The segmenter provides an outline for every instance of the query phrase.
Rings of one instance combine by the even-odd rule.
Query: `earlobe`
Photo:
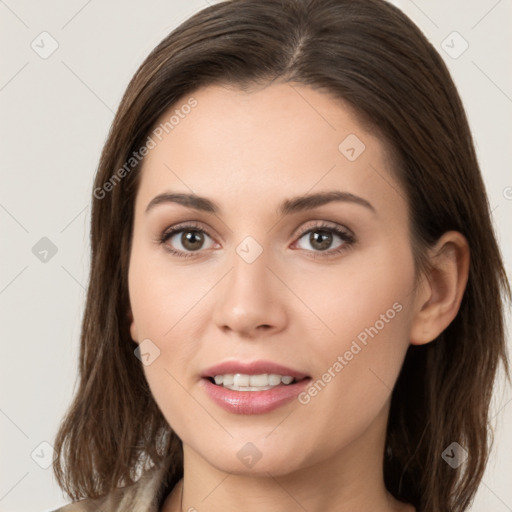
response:
[[[415,307],[415,314],[411,328],[410,341],[412,345],[422,345],[434,340],[444,331],[457,315],[467,283],[469,270],[470,252],[467,240],[460,232],[450,231],[444,234],[429,252],[429,273],[422,278],[421,288],[418,292]]]
[[[133,316],[131,309],[129,309],[128,314],[128,319],[130,326],[130,333],[132,340],[138,343],[138,334],[137,330]]]

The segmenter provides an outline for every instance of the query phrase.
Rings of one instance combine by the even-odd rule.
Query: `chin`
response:
[[[289,437],[291,443],[283,443],[281,438],[272,439],[268,437],[268,430],[258,435],[248,435],[246,431],[243,435],[232,438],[223,442],[212,440],[208,446],[195,445],[194,451],[211,465],[223,472],[240,475],[263,476],[268,477],[269,473],[275,476],[285,475],[304,468],[311,464],[310,458],[315,457],[308,457],[307,445],[291,433]]]

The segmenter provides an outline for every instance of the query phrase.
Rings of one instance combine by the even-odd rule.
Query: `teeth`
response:
[[[241,374],[235,374],[234,377],[234,386],[241,387],[239,386],[243,386],[245,387],[249,386],[250,377],[249,375]]]
[[[216,375],[214,378],[215,384],[220,385],[231,390],[244,391],[259,391],[271,389],[281,384],[288,385],[294,381],[294,377],[290,376],[283,376],[275,374],[260,374],[256,375],[240,374],[225,374],[223,375]]]
[[[281,376],[276,374],[270,374],[268,378],[269,382],[269,386],[270,385],[274,386],[280,384],[281,380]]]
[[[249,380],[249,385],[252,386],[265,386],[269,385],[269,381],[268,376],[267,374],[262,374],[260,375],[251,375],[248,380]]]

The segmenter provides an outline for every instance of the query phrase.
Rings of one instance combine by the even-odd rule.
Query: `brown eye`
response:
[[[196,255],[193,253],[200,253],[202,249],[211,248],[214,244],[213,239],[202,229],[193,225],[181,225],[166,231],[159,237],[159,243],[162,244],[167,251],[174,255],[182,257],[191,257]],[[205,247],[205,242],[210,238],[210,245]]]
[[[307,237],[307,243],[313,248],[313,252],[326,252],[330,249],[329,254],[341,251],[352,243],[354,242],[354,236],[338,228],[331,226],[318,226],[310,229],[303,233],[299,240],[299,242]],[[332,247],[336,240],[337,237],[340,240],[336,246]],[[311,251],[308,247],[300,247],[300,243],[299,248]]]
[[[189,230],[187,231],[183,231],[181,236],[180,241],[182,245],[186,250],[195,251],[201,248],[201,247],[204,242],[204,234],[201,232],[193,230]]]
[[[309,233],[309,242],[311,246],[321,251],[327,250],[331,246],[333,239],[333,234],[329,232],[320,230],[316,230]]]

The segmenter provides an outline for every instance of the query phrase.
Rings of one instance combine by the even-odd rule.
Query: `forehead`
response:
[[[375,201],[380,202],[382,194],[396,194],[397,184],[392,185],[391,164],[385,144],[375,135],[363,128],[350,108],[331,96],[300,84],[279,83],[246,92],[233,87],[214,85],[202,88],[183,98],[164,113],[154,127],[151,136],[155,144],[144,159],[138,199],[146,204],[157,194],[170,190],[214,197],[234,207],[243,205],[245,211],[279,202],[285,197],[300,195],[312,191],[343,189],[362,196],[374,196]]]

